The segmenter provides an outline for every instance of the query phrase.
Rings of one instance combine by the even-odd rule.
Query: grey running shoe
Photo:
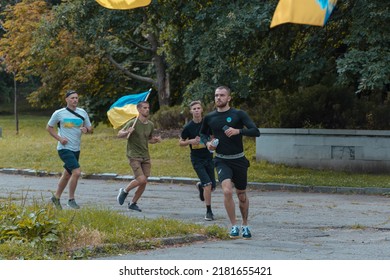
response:
[[[242,237],[245,239],[250,239],[252,236],[248,226],[243,226],[242,229]]]
[[[139,211],[137,212],[142,212],[142,210],[138,207],[136,203],[128,203],[128,207],[130,210]]]
[[[75,199],[69,199],[67,205],[67,206],[72,208],[75,209],[80,209],[80,206],[76,203]]]
[[[214,220],[214,216],[212,212],[207,212],[204,219],[207,221],[211,221]]]
[[[128,194],[128,192],[127,194],[124,190],[124,188],[120,188],[117,198],[118,203],[121,205],[123,205],[124,202]]]
[[[199,197],[201,201],[204,201],[204,190],[200,182],[199,181],[196,185],[197,188],[199,192]]]
[[[229,238],[238,238],[239,236],[239,227],[237,226],[232,226],[229,236],[231,237]]]
[[[61,210],[62,210],[62,205],[61,207],[60,199],[55,197],[54,194],[51,198],[52,203],[55,205],[56,209]]]

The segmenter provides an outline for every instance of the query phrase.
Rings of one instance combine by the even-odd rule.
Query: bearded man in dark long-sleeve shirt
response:
[[[220,86],[215,91],[215,102],[216,110],[206,115],[204,119],[200,134],[208,149],[215,150],[215,156],[214,160],[218,178],[221,183],[224,196],[224,205],[232,226],[230,233],[230,238],[238,238],[240,234],[240,230],[237,224],[235,209],[235,204],[233,198],[233,186],[235,187],[237,196],[239,201],[239,206],[242,218],[242,237],[247,239],[252,237],[248,224],[249,201],[246,190],[247,184],[247,171],[249,166],[249,162],[244,154],[243,141],[242,136],[247,136],[256,137],[260,136],[260,131],[245,111],[231,108],[229,104],[231,100],[231,90],[225,86]],[[219,139],[219,143],[216,147],[212,145],[212,139]]]

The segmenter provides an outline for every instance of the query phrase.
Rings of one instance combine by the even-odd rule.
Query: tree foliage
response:
[[[126,93],[143,91],[151,86],[157,92],[158,106],[184,104],[193,99],[201,99],[208,103],[212,101],[214,88],[222,83],[233,88],[235,107],[254,102],[263,109],[267,120],[259,120],[259,125],[339,127],[370,127],[378,125],[385,112],[390,74],[390,58],[389,43],[390,39],[389,8],[386,1],[378,0],[339,1],[328,22],[324,27],[290,24],[283,24],[272,29],[268,28],[278,0],[264,1],[154,0],[148,7],[125,11],[116,11],[103,8],[94,1],[74,0],[52,1],[38,1],[24,0],[14,2],[3,16],[3,24],[7,30],[0,34],[0,56],[5,57],[8,70],[16,70],[21,81],[33,75],[40,79],[40,84],[29,98],[31,103],[41,106],[52,106],[61,102],[63,92],[69,88],[75,88],[85,93],[82,99],[97,121],[105,120],[105,112],[117,97]],[[328,109],[330,114],[319,114],[320,119],[304,108],[309,100],[323,101],[318,110]],[[288,109],[288,102],[295,102],[296,114],[298,121],[283,116],[293,114]],[[23,9],[32,11],[23,15]],[[353,116],[359,108],[361,114]],[[355,93],[360,99],[353,98]]]
[[[365,92],[377,89],[382,89],[385,85],[390,84],[390,23],[389,2],[380,0],[366,1],[348,1],[349,6],[345,5],[344,11],[346,19],[342,21],[349,27],[342,41],[346,49],[344,56],[337,60],[337,70],[341,83],[348,85],[354,85],[359,93]]]

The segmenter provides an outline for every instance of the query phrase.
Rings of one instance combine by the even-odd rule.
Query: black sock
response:
[[[207,212],[212,212],[211,207],[211,205],[207,205],[206,208],[207,208]]]

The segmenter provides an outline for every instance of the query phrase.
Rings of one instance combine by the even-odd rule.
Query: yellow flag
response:
[[[138,103],[142,101],[146,101],[151,91],[151,90],[142,93],[123,96],[119,99],[113,104],[111,106],[107,113],[108,118],[112,125],[113,125],[114,129],[118,128],[127,122],[131,119],[138,116],[138,111],[136,107]]]
[[[96,0],[99,4],[106,8],[111,9],[116,9],[121,10],[132,9],[149,5],[151,2],[151,0]]]
[[[335,6],[338,0],[280,0],[277,6],[273,16],[270,28],[280,24],[289,23],[303,24],[319,26],[324,26]]]

